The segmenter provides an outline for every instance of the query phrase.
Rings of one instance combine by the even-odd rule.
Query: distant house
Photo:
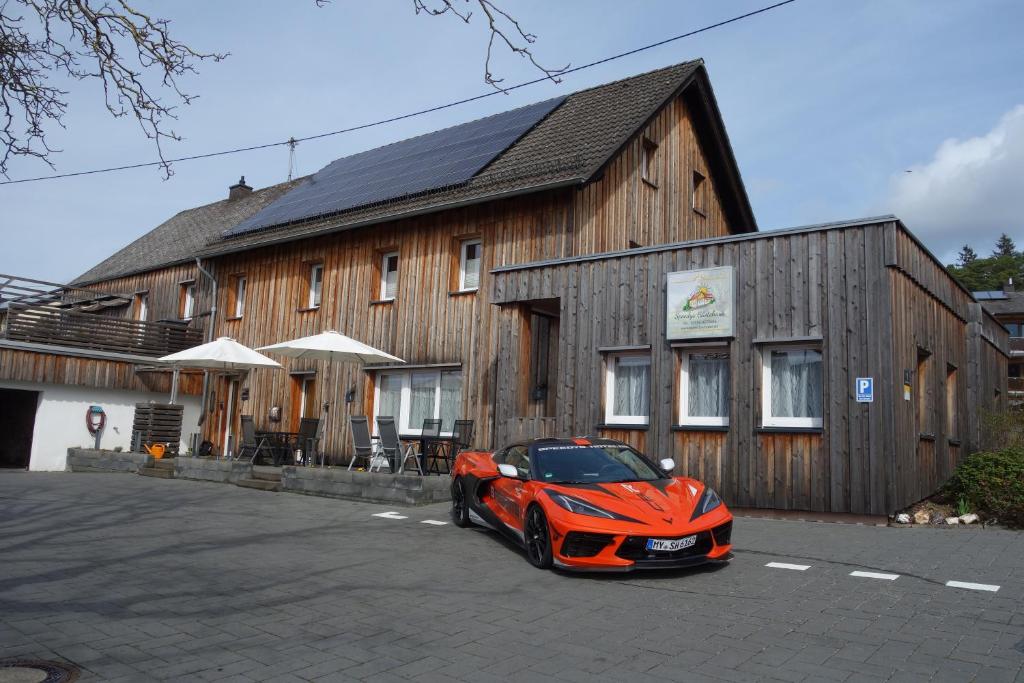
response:
[[[1018,291],[1011,277],[1000,290],[974,292],[974,296],[980,301],[987,311],[993,315],[1008,331],[1010,356],[1008,364],[1008,384],[1009,400],[1012,405],[1024,405],[1024,291]]]

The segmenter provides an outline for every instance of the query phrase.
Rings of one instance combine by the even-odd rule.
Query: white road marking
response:
[[[372,516],[384,518],[389,519],[398,520],[407,519],[407,516],[400,515],[399,513],[392,511],[381,513],[374,513]]]
[[[785,563],[775,562],[769,562],[764,566],[774,568],[785,569],[801,571],[805,571],[811,567],[808,565],[802,565]]]
[[[851,571],[850,576],[885,580],[894,581],[899,578],[899,575],[895,574],[859,571]]]
[[[436,520],[431,519],[421,520],[421,523],[425,524],[441,526],[439,525],[447,525],[447,522]]]
[[[985,591],[992,592],[997,592],[1001,587],[997,585],[984,584],[967,582],[953,581],[947,581],[945,585],[948,587],[961,588],[971,590]]]

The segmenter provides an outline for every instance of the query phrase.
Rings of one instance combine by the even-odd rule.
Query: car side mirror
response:
[[[672,473],[674,470],[676,465],[674,460],[670,458],[660,459],[659,464],[661,470],[667,473]]]
[[[516,467],[512,465],[503,463],[498,465],[498,469],[501,476],[511,478],[519,478],[518,471]]]

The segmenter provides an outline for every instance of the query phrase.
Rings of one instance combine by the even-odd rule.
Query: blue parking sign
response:
[[[869,377],[859,377],[855,379],[856,397],[856,402],[873,402],[873,378]]]

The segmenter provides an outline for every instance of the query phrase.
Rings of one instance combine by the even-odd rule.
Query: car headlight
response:
[[[618,518],[614,514],[592,505],[581,500],[567,495],[555,492],[548,492],[550,498],[559,506],[571,512],[584,515],[612,519]]]
[[[705,487],[704,491],[696,506],[691,519],[692,520],[709,512],[722,505],[722,500],[713,489],[709,487]]]

